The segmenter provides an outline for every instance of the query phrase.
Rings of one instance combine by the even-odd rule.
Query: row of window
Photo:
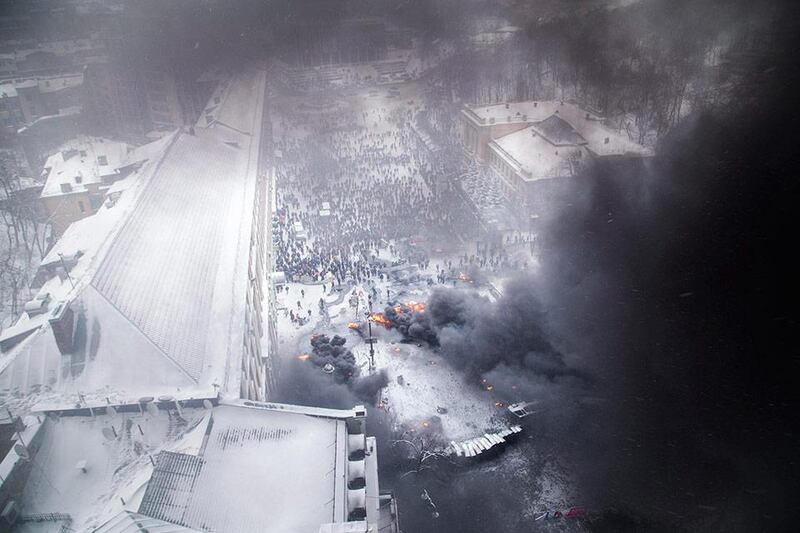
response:
[[[263,280],[265,276],[264,269],[264,245],[266,222],[266,179],[258,178],[254,204],[249,255],[248,274],[249,278],[245,314],[244,356],[242,362],[242,396],[257,400],[266,400],[274,386],[274,378],[271,365],[271,358],[262,355],[261,342],[263,335]]]

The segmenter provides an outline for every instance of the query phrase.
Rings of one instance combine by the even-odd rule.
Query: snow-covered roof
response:
[[[344,495],[347,434],[344,420],[308,416],[268,410],[256,410],[233,406],[221,406],[213,410],[213,419],[201,455],[165,452],[159,453],[154,471],[139,508],[141,514],[190,527],[214,531],[258,532],[267,531],[316,531],[321,524],[342,520],[335,513]]]
[[[485,106],[466,106],[463,112],[468,118],[477,124],[483,126],[497,124],[504,124],[542,121],[550,116],[562,105],[555,101],[527,101],[525,102],[512,102],[505,104],[496,104]]]
[[[92,531],[125,510],[135,511],[142,496],[153,469],[149,456],[178,442],[209,415],[202,410],[183,410],[182,422],[162,411],[152,415],[149,411],[125,413],[120,412],[113,416],[107,415],[102,409],[95,412],[95,416],[81,416],[41,417],[44,423],[35,460],[37,468],[33,468],[18,502],[24,514],[61,513],[70,515],[72,522],[69,526],[76,531]],[[82,461],[86,461],[84,472],[76,466]]]
[[[210,350],[220,350],[223,365],[226,348],[209,337],[229,320],[233,267],[242,250],[237,250],[240,214],[247,210],[244,204],[246,163],[238,149],[224,144],[213,138],[183,135],[176,142],[142,197],[135,211],[117,237],[93,281],[94,286],[195,381],[215,362],[205,357]]]
[[[156,519],[137,513],[129,511],[122,511],[100,527],[94,530],[93,533],[140,533],[144,531],[156,533],[200,533],[200,531]]]
[[[536,123],[532,126],[537,133],[548,140],[552,144],[556,146],[581,145],[586,143],[586,140],[572,127],[570,123],[563,119],[558,114],[554,114],[543,121]]]
[[[52,41],[47,41],[38,43],[38,48],[43,51],[54,53],[58,55],[63,55],[75,53],[75,52],[91,50],[102,48],[102,46],[95,42],[89,39],[72,39],[74,40]]]
[[[202,387],[215,384],[239,396],[240,365],[253,198],[261,128],[261,112],[265,79],[263,71],[252,71],[236,78],[213,126],[198,129],[195,135],[182,134],[176,140],[140,199],[135,210],[115,239],[92,282],[93,286],[189,378]]]
[[[524,102],[513,102],[484,106],[467,106],[462,111],[462,115],[475,124],[482,127],[495,125],[519,123],[528,124],[543,123],[555,115],[570,125],[579,136],[583,138],[588,149],[593,153],[600,156],[629,155],[643,157],[652,156],[652,149],[641,145],[630,139],[627,132],[607,126],[602,117],[592,111],[570,102],[544,101],[528,101]]]
[[[48,322],[10,351],[0,355],[0,398],[31,396],[24,405],[43,401],[58,404],[73,401],[79,391],[86,397],[131,398],[147,393],[201,395],[218,387],[221,392],[239,398],[250,243],[265,82],[264,71],[252,71],[239,76],[230,84],[237,98],[251,98],[223,116],[243,129],[241,133],[221,122],[192,134],[177,133],[129,153],[125,165],[144,160],[126,180],[132,180],[116,203],[106,202],[95,214],[71,225],[43,263],[59,259],[57,255],[72,256],[79,251],[83,254],[70,270],[70,278],[50,277],[40,289],[51,293],[53,301],[70,301],[77,311],[74,353],[62,357]]]
[[[47,324],[8,354],[0,355],[0,389],[22,395],[41,391],[46,384],[51,393],[38,395],[45,400],[104,390],[113,397],[134,395],[145,387],[162,393],[191,390],[206,391],[218,386],[222,392],[239,398],[248,275],[250,237],[261,134],[265,72],[256,70],[240,74],[229,85],[229,94],[220,111],[221,120],[192,134],[183,133],[161,141],[164,155],[148,160],[137,172],[141,174],[133,191],[126,191],[115,206],[105,206],[66,234],[59,252],[67,255],[79,250],[85,254],[70,273],[78,288],[72,290],[70,280],[53,277],[43,286],[57,299],[74,300],[84,322],[81,343],[71,358],[81,361],[78,371],[64,373],[59,370],[61,355]],[[102,222],[94,233],[94,222]]]
[[[0,98],[10,98],[17,97],[18,95],[17,91],[13,83],[2,83],[0,86]]]
[[[48,157],[43,168],[47,174],[45,185],[41,193],[42,197],[55,196],[88,190],[87,185],[102,183],[105,176],[114,176],[128,152],[129,147],[126,143],[95,137],[81,136],[67,142],[60,147],[58,152]]]
[[[75,74],[53,77],[41,77],[37,79],[38,87],[41,93],[55,92],[80,86],[83,84],[84,78],[82,73]]]
[[[27,125],[17,130],[17,134],[25,134],[35,130],[33,128],[39,125],[50,122],[54,120],[72,116],[72,117],[82,114],[83,108],[79,106],[73,106],[62,108],[60,108],[56,114],[42,116],[36,119]]]
[[[517,169],[526,180],[532,180],[564,176],[568,176],[572,174],[570,159],[574,157],[583,157],[584,148],[578,145],[570,146],[555,146],[538,134],[534,125],[502,137],[490,143],[489,148]]]
[[[18,502],[24,514],[55,512],[71,515],[71,527],[77,531],[133,532],[132,519],[148,525],[148,531],[317,532],[322,524],[347,522],[348,514],[349,453],[364,446],[364,436],[348,434],[348,421],[358,411],[305,408],[308,412],[280,404],[247,406],[242,402],[230,402],[208,409],[183,406],[178,416],[173,401],[159,401],[160,409],[141,409],[136,405],[117,405],[111,414],[104,407],[94,408],[93,416],[55,415],[39,417],[44,424],[34,469]],[[377,497],[377,464],[357,473],[372,483]]]

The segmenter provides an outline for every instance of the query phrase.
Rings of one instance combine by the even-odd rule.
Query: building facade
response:
[[[87,137],[80,137],[71,141],[60,150],[47,159],[42,172],[45,182],[40,199],[47,222],[51,225],[53,237],[59,238],[72,223],[96,213],[105,198],[106,192],[111,184],[127,175],[122,166],[130,148],[126,144],[105,139]]]
[[[484,176],[494,183],[514,212],[525,220],[534,220],[555,206],[554,202],[569,188],[570,181],[565,179],[576,176],[585,168],[601,160],[639,159],[652,156],[652,150],[633,141],[627,133],[611,126],[605,119],[594,112],[572,103],[550,101],[538,102],[533,101],[481,106],[465,106],[459,117],[459,138],[465,153],[482,167]]]

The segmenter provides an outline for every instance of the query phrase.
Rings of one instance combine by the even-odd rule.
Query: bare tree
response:
[[[437,440],[433,436],[429,436],[414,434],[407,430],[402,433],[399,438],[392,441],[392,447],[399,446],[405,446],[409,455],[410,468],[401,475],[400,478],[413,474],[418,474],[433,468],[437,459],[442,459],[449,460],[450,456],[438,445]]]
[[[5,239],[0,240],[0,306],[3,315],[7,314],[16,315],[19,311],[19,306],[22,300],[23,290],[28,284],[40,260],[46,253],[46,243],[47,225],[40,220],[36,202],[36,196],[22,186],[18,171],[13,163],[5,157],[0,162],[0,218],[5,229]]]

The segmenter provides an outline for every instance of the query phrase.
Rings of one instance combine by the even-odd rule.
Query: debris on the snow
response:
[[[484,433],[484,435],[460,442],[451,441],[450,445],[447,450],[451,455],[462,457],[475,457],[499,445],[505,444],[509,438],[521,432],[523,427],[516,425],[496,433]]]
[[[511,413],[520,418],[523,418],[534,413],[531,409],[535,404],[534,402],[518,402],[509,405],[508,409]]]

